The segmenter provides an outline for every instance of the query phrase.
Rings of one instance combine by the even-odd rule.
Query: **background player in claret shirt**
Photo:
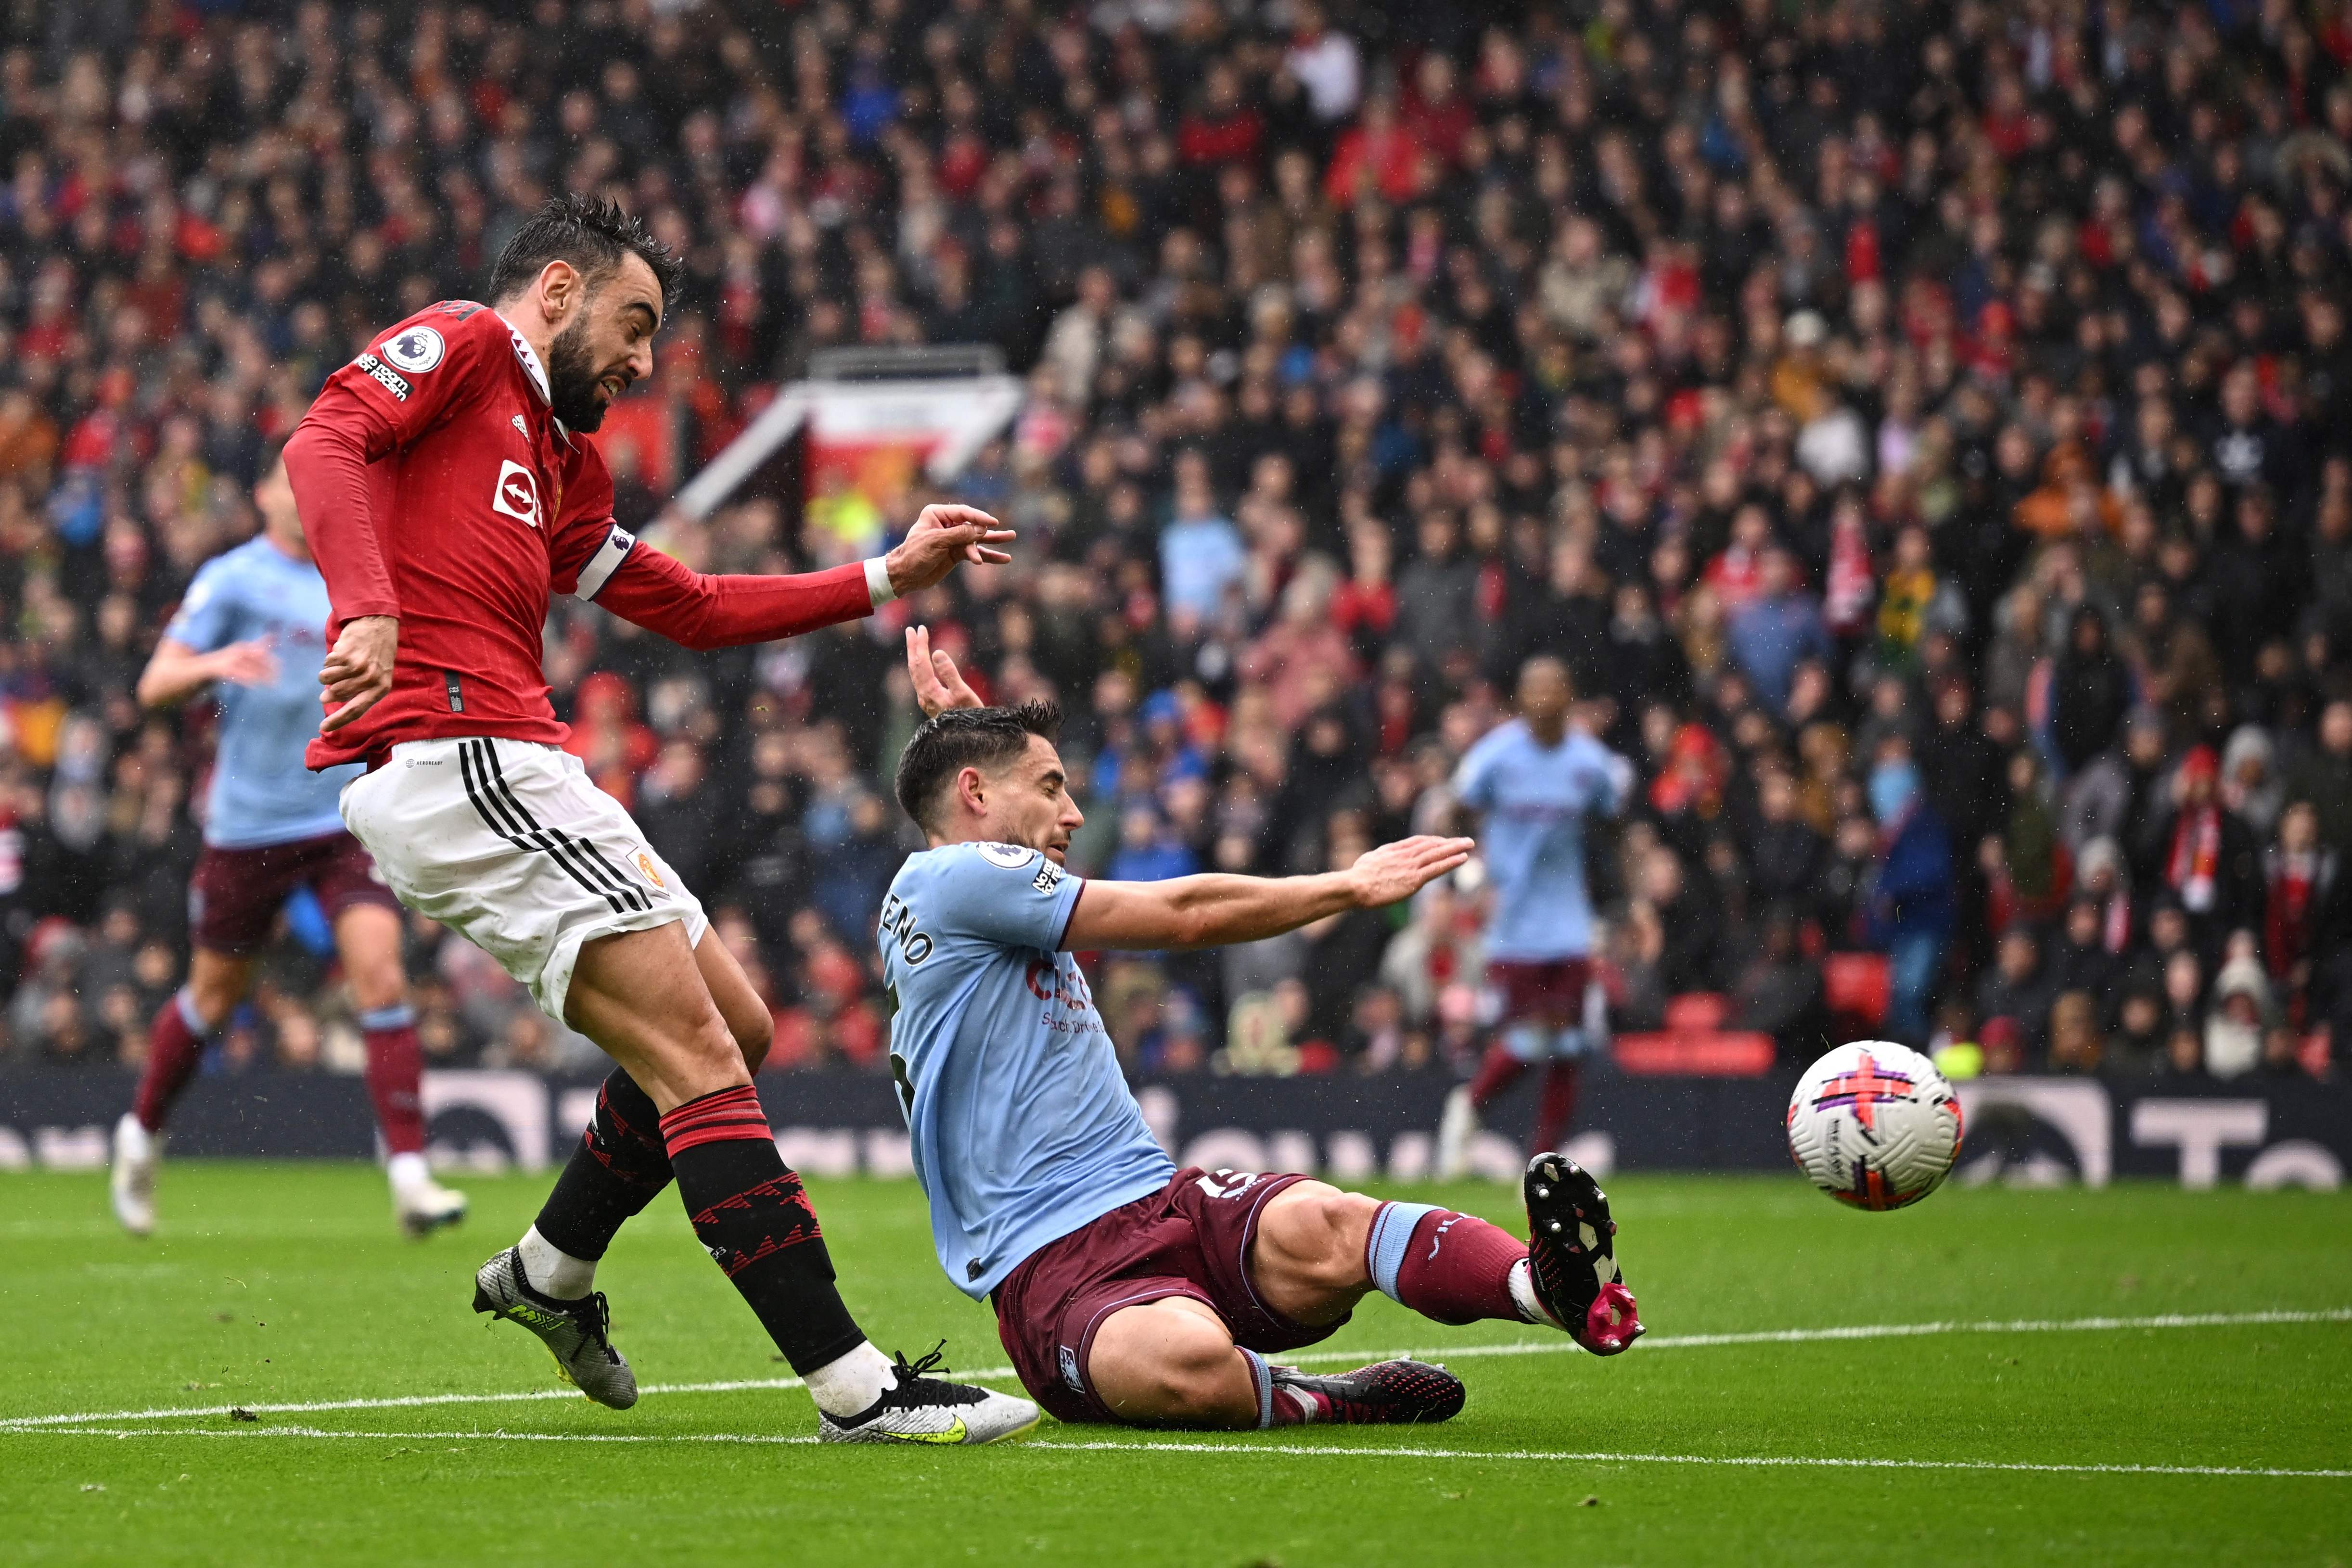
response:
[[[1557,657],[1538,656],[1523,665],[1517,691],[1517,718],[1496,727],[1468,749],[1457,769],[1454,789],[1461,804],[1480,818],[1478,838],[1494,900],[1485,939],[1489,999],[1497,1027],[1475,1077],[1449,1094],[1439,1127],[1437,1163],[1440,1178],[1455,1179],[1468,1172],[1468,1150],[1484,1109],[1533,1064],[1547,1064],[1530,1147],[1537,1155],[1556,1148],[1573,1117],[1580,1057],[1601,1044],[1601,1015],[1590,962],[1592,916],[1584,868],[1584,820],[1620,811],[1631,787],[1631,766],[1570,723],[1573,694],[1568,669]]]
[[[205,826],[205,847],[190,883],[193,956],[187,982],[155,1015],[134,1108],[119,1121],[113,1139],[112,1199],[115,1215],[132,1234],[148,1235],[155,1221],[153,1190],[166,1117],[198,1067],[203,1051],[249,991],[257,956],[288,897],[307,887],[330,922],[367,1046],[366,1079],[384,1142],[396,1218],[414,1235],[457,1221],[467,1210],[465,1197],[433,1182],[425,1164],[419,1046],[400,963],[401,912],[362,846],[343,829],[336,795],[356,768],[308,771],[302,753],[317,725],[316,668],[328,607],[327,588],[311,559],[281,463],[271,460],[253,493],[263,531],[201,567],[137,685],[140,702],[165,709],[210,688],[218,695],[219,726]]]
[[[586,441],[614,398],[653,370],[652,342],[683,270],[675,256],[611,204],[557,197],[518,231],[495,267],[483,303],[446,301],[396,326],[331,378],[288,444],[287,467],[333,600],[332,646],[319,674],[329,711],[309,752],[314,768],[361,759],[370,769],[343,789],[341,812],[404,903],[470,938],[616,1061],[586,1134],[531,1229],[478,1271],[475,1306],[530,1327],[589,1396],[617,1408],[635,1402],[635,1375],[612,1345],[593,1270],[617,1228],[675,1177],[697,1233],[812,1390],[828,1441],[988,1442],[1034,1424],[1029,1403],[931,1377],[874,1349],[844,1306],[810,1201],[778,1154],[751,1077],[769,1045],[770,1016],[694,898],[621,808],[565,752],[541,666],[541,630],[551,592],[572,593],[697,649],[774,639],[866,614],[889,598],[939,582],[960,560],[1007,560],[992,518],[962,507],[930,507],[890,555],[803,577],[704,577],[637,542],[613,522],[611,477]]]
[[[1266,1357],[1328,1337],[1374,1288],[1439,1322],[1549,1322],[1599,1355],[1621,1351],[1643,1331],[1615,1262],[1608,1202],[1589,1176],[1554,1153],[1532,1161],[1525,1182],[1532,1245],[1475,1217],[1351,1194],[1301,1176],[1177,1169],[1146,1128],[1073,950],[1187,948],[1259,940],[1348,909],[1389,905],[1465,862],[1468,840],[1412,838],[1370,852],[1347,872],[1279,879],[1204,874],[1155,883],[1083,882],[1064,870],[1066,847],[1084,815],[1066,789],[1051,707],[986,708],[919,628],[908,632],[909,672],[928,718],[901,756],[896,791],[931,847],[906,861],[882,908],[878,937],[893,1004],[892,1060],[942,1268],[967,1294],[993,1299],[1003,1340],[1026,1388],[1060,1418],[1215,1427],[1446,1419],[1462,1406],[1463,1385],[1440,1367],[1392,1360],[1335,1376],[1306,1376]]]

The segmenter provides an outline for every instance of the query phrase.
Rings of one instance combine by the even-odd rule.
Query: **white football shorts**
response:
[[[561,1020],[581,945],[590,939],[684,921],[689,946],[698,943],[709,924],[703,908],[618,802],[591,783],[579,759],[551,746],[509,739],[463,737],[399,743],[383,766],[352,780],[340,794],[341,815],[405,906],[455,929],[497,959],[551,1018]]]

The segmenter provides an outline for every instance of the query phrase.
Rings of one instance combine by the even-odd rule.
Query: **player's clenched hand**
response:
[[[1358,859],[1348,873],[1359,908],[1381,908],[1412,895],[1429,883],[1465,863],[1475,845],[1469,838],[1445,838],[1422,835],[1374,848]]]
[[[909,676],[919,706],[927,717],[953,707],[975,708],[985,706],[961,675],[951,656],[943,650],[931,650],[927,627],[911,624],[905,632]]]
[[[331,733],[362,716],[391,690],[398,638],[398,620],[388,616],[366,616],[345,622],[320,673],[323,704],[330,710],[321,724],[320,734]]]
[[[893,591],[900,597],[939,583],[960,563],[999,564],[1011,560],[1008,552],[992,547],[1010,542],[1016,537],[1012,530],[998,528],[995,518],[979,509],[952,503],[926,506],[902,542],[884,558]]]

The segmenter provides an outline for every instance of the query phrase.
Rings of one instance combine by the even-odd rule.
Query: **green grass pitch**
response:
[[[1325,1351],[1416,1351],[1448,1360],[1470,1387],[1465,1414],[1445,1427],[1206,1436],[1043,1426],[1025,1441],[974,1451],[812,1448],[814,1413],[668,1201],[629,1228],[603,1268],[618,1343],[652,1390],[632,1413],[608,1413],[563,1390],[527,1334],[469,1313],[470,1270],[529,1221],[544,1178],[474,1179],[468,1225],[419,1245],[397,1238],[372,1168],[189,1163],[165,1166],[161,1234],[141,1245],[112,1228],[100,1176],[0,1176],[0,1562],[50,1563],[601,1563],[1285,1564],[1864,1563],[2343,1564],[2352,1551],[2352,1197],[2122,1186],[2104,1191],[1953,1190],[1894,1216],[1850,1213],[1788,1177],[1622,1176],[1611,1183],[1624,1262],[1652,1335],[1621,1360],[1597,1363],[1528,1328],[1440,1329],[1374,1296]],[[851,1302],[878,1343],[919,1354],[942,1333],[958,1369],[1003,1368],[992,1319],[940,1275],[912,1184],[854,1181],[814,1188]],[[1513,1191],[1478,1185],[1422,1193],[1517,1227]],[[1922,1327],[1908,1334],[1756,1336],[1858,1325]],[[257,1406],[260,1419],[141,1413],[235,1406]],[[2231,1324],[2147,1322],[2221,1313]]]

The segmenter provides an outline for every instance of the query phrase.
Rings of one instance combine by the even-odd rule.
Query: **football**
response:
[[[1895,1042],[1865,1040],[1838,1047],[1818,1059],[1801,1076],[1787,1109],[1787,1133],[1791,1157],[1816,1186],[1843,1203],[1874,1212],[1902,1207],[1923,1199],[1942,1183],[1957,1161],[1962,1137],[1962,1111],[1950,1084],[1926,1056]]]

